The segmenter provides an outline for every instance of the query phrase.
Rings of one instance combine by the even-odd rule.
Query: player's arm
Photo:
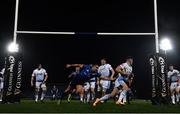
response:
[[[36,73],[35,75],[35,70],[34,70],[31,77],[31,85],[33,88],[34,84],[34,80]]]
[[[178,84],[180,84],[180,74],[178,70],[177,74],[178,72]]]
[[[47,73],[46,72],[45,77],[43,83],[45,83],[47,81],[48,77]]]
[[[113,68],[109,71],[111,71],[111,76],[109,77],[113,78],[115,74],[115,72]]]
[[[129,77],[128,79],[129,87],[131,87],[134,77],[134,76],[133,72]]]
[[[100,79],[101,78],[97,77],[97,85],[100,85]]]
[[[100,76],[100,79],[104,80],[113,81],[116,79],[114,78],[102,76]]]
[[[79,67],[81,68],[85,65],[83,64],[68,64],[67,63],[66,68],[73,67]]]
[[[76,74],[74,72],[72,73],[67,77],[70,78]]]
[[[56,93],[57,94],[59,90],[57,88]]]
[[[126,73],[123,69],[121,65],[116,68],[116,72],[122,74],[120,75],[128,76],[130,75]]]
[[[33,88],[34,84],[34,75],[32,75],[31,80],[31,85]]]
[[[170,83],[170,76],[171,76],[169,72],[167,74],[167,82]]]

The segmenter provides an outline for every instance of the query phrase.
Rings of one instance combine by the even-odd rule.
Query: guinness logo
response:
[[[9,59],[10,64],[13,64],[15,62],[15,58],[12,56],[10,56]]]

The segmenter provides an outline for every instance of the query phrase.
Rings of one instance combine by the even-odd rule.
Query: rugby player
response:
[[[176,102],[179,103],[180,91],[180,74],[178,70],[174,69],[174,66],[173,65],[169,65],[168,78],[168,80],[170,84],[170,90],[171,96],[172,104],[176,104]],[[175,99],[176,97],[176,101]]]
[[[58,94],[58,88],[54,85],[51,91],[52,96],[52,100],[55,100],[57,98]]]
[[[38,68],[35,69],[32,74],[31,82],[31,86],[34,87],[34,79],[35,81],[35,103],[37,103],[38,102],[40,89],[42,89],[41,94],[41,96],[40,101],[43,102],[47,89],[46,84],[46,80],[47,82],[48,77],[47,73],[45,69],[43,69],[41,63],[40,65],[39,63]]]
[[[90,79],[86,82],[85,81],[84,89],[85,93],[84,94],[84,102],[87,103],[85,102],[90,103],[90,101],[93,101],[95,97],[95,91],[97,79],[97,77],[93,77]],[[98,69],[98,65],[93,66],[96,67]],[[98,70],[95,71],[96,73],[97,71]]]
[[[116,72],[118,73],[118,76],[116,80],[115,81],[115,86],[112,92],[111,93],[104,96],[100,98],[97,98],[95,102],[94,101],[93,106],[96,106],[99,102],[107,100],[113,97],[118,94],[120,89],[122,89],[122,92],[121,90],[120,95],[118,101],[115,103],[119,105],[124,105],[123,99],[126,99],[126,95],[128,88],[128,86],[126,82],[128,79],[132,74],[132,70],[133,58],[131,57],[127,57],[126,62],[120,65],[116,68]]]
[[[112,80],[111,78],[102,76],[102,75],[97,72],[97,65],[93,65],[81,64],[69,64],[68,63],[67,68],[70,67],[77,67],[77,66],[81,68],[81,69],[80,73],[76,75],[74,79],[72,81],[70,85],[70,88],[76,88],[76,93],[79,93],[80,97],[80,102],[83,102],[84,90],[83,86],[85,82],[87,82],[91,79],[95,77],[99,77],[106,80]],[[62,102],[62,97],[61,100]]]
[[[59,102],[58,100],[58,104],[60,104],[63,98],[67,95],[68,95],[68,99],[67,100],[69,104],[70,102],[70,101],[72,93],[74,93],[76,91],[76,87],[73,86],[74,81],[73,83],[73,81],[75,78],[80,72],[80,68],[78,65],[76,68],[75,66],[75,71],[71,73],[68,77],[69,81],[69,83],[67,87],[61,96]],[[67,65],[67,69],[69,67],[71,67]]]
[[[107,62],[105,58],[104,58],[102,59],[101,60],[101,65],[98,69],[98,72],[102,75],[106,77],[109,77],[113,78],[115,73],[115,72],[110,64],[107,64]],[[101,79],[100,82],[99,82],[102,94],[103,97],[106,93],[109,88],[110,90],[110,87],[111,81]],[[110,73],[111,71],[111,75],[110,77]]]

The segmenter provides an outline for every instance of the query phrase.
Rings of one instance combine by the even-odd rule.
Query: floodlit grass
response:
[[[180,112],[180,105],[171,106],[173,105],[165,106],[155,106],[151,105],[151,102],[143,101],[145,100],[140,100],[132,101],[130,105],[123,106],[119,106],[115,105],[113,101],[109,101],[106,103],[97,105],[96,107],[93,107],[89,104],[81,104],[77,101],[74,101],[74,100],[70,103],[65,102],[67,101],[63,101],[63,103],[59,105],[58,106],[57,101],[54,101],[46,100],[45,103],[34,103],[34,101],[30,100],[22,100],[20,104],[1,104],[0,107],[0,112],[7,112],[5,113],[12,112],[32,112],[30,113],[35,112],[39,113],[41,112],[46,113],[50,112],[54,113],[65,112],[63,113],[74,112],[82,113],[87,112],[87,113],[98,112],[112,112],[116,113],[119,112],[135,112],[139,113],[148,112]]]

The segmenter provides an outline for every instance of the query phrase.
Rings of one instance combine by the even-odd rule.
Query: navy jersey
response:
[[[83,65],[81,72],[80,70],[80,75],[83,76],[88,76],[90,73],[91,69],[91,65]]]
[[[86,81],[96,81],[96,78],[101,76],[101,74],[97,72],[91,72],[89,76],[88,75]]]
[[[93,78],[100,77],[101,76],[100,73],[96,72],[92,72],[91,70],[91,66],[89,65],[84,65],[79,75],[78,73],[72,82],[72,84],[83,84]]]

